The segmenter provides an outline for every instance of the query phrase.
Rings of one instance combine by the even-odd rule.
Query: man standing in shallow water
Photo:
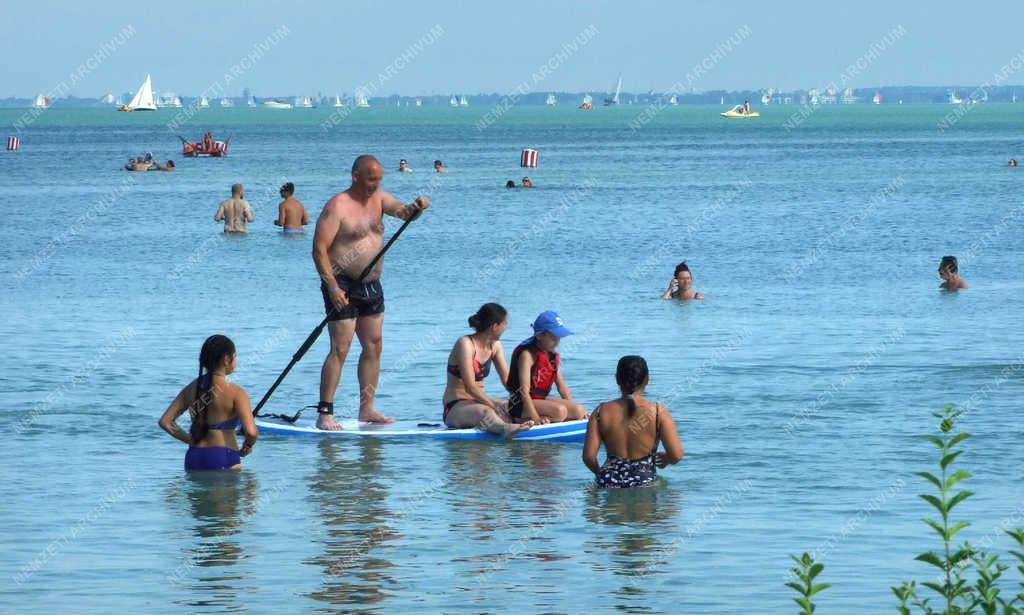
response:
[[[354,161],[351,172],[352,182],[349,188],[331,198],[325,205],[317,221],[313,242],[313,260],[321,279],[321,289],[327,314],[331,348],[322,367],[317,425],[318,429],[333,430],[342,429],[333,416],[333,400],[353,335],[358,337],[361,347],[358,369],[358,379],[360,387],[359,421],[391,424],[394,420],[379,413],[373,404],[380,370],[384,300],[380,279],[382,260],[378,260],[362,282],[357,278],[382,248],[384,227],[383,213],[407,221],[429,206],[429,199],[420,195],[410,204],[405,204],[379,189],[383,176],[382,164],[373,156],[361,155]]]
[[[232,186],[232,197],[220,203],[214,217],[215,222],[224,221],[224,233],[246,233],[246,222],[254,222],[254,215],[249,203],[244,198],[244,185],[237,183]]]

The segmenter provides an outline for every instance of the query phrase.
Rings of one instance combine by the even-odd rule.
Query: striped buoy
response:
[[[7,140],[7,151],[17,151],[20,146],[20,139],[16,136],[9,136]]]
[[[538,164],[538,158],[539,154],[537,150],[528,148],[522,150],[521,157],[521,167],[537,168]]]

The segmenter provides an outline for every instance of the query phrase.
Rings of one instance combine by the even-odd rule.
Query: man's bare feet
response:
[[[336,421],[333,415],[329,414],[319,414],[317,420],[316,425],[317,429],[331,431],[338,431],[343,429],[341,425]]]
[[[374,410],[367,412],[360,412],[358,420],[362,422],[381,424],[389,424],[395,422],[393,418],[385,416]]]
[[[533,421],[528,420],[521,423],[511,423],[506,426],[504,437],[507,439],[512,439],[517,434],[530,429],[534,425]]]

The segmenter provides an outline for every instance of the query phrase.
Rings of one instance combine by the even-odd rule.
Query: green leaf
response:
[[[810,568],[808,576],[808,579],[811,580],[818,576],[824,568],[824,565],[820,563],[814,563]]]
[[[920,584],[932,590],[941,595],[945,596],[945,585],[932,582],[924,581]]]
[[[940,438],[936,436],[932,435],[928,435],[923,437],[929,441],[936,445],[940,449],[945,449],[945,442]]]
[[[918,472],[917,475],[927,480],[936,486],[937,488],[942,489],[942,484],[940,480],[932,474],[928,472]]]
[[[812,596],[832,586],[830,583],[821,583],[813,586],[809,592],[808,596]]]
[[[965,432],[961,432],[952,438],[948,445],[951,448],[962,441],[972,436],[970,434]]]
[[[957,484],[959,482],[972,476],[968,470],[958,470],[947,478],[944,486],[939,486],[943,491],[947,491]]]
[[[799,584],[795,582],[787,582],[786,585],[802,595],[803,595],[804,591],[804,586]]]
[[[928,563],[942,570],[945,570],[945,564],[943,560],[938,557],[935,553],[929,551],[916,556],[915,560]]]
[[[975,494],[970,491],[960,491],[949,500],[947,510],[951,510],[958,504],[964,500]]]
[[[922,494],[918,496],[928,502],[941,513],[942,513],[944,517],[947,511],[946,506],[940,499],[933,495],[927,494]]]
[[[926,518],[922,520],[928,525],[941,537],[945,540],[946,539],[945,532],[945,527],[937,522],[931,519]]]
[[[972,525],[967,521],[959,521],[949,528],[948,533],[948,540],[951,541],[956,534],[958,532],[965,527]]]
[[[944,470],[960,455],[961,455],[963,451],[956,451],[943,456],[940,462],[940,467]]]

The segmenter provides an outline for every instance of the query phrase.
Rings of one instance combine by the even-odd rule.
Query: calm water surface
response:
[[[936,127],[950,108],[937,105],[822,108],[792,131],[784,127],[795,107],[768,108],[758,121],[725,121],[710,107],[665,108],[639,131],[628,126],[642,109],[513,109],[487,129],[475,127],[487,109],[376,109],[351,113],[329,131],[320,127],[333,110],[204,110],[175,130],[172,112],[46,111],[22,136],[22,151],[0,156],[5,222],[0,251],[0,335],[6,347],[0,377],[0,464],[7,478],[0,488],[0,608],[11,612],[65,610],[460,612],[791,612],[787,554],[813,550],[826,565],[822,610],[873,614],[893,607],[889,586],[930,572],[912,556],[936,543],[919,518],[931,513],[916,495],[927,489],[914,472],[934,466],[930,446],[916,437],[934,430],[933,412],[946,402],[965,407],[964,428],[975,434],[962,458],[977,495],[957,509],[974,522],[961,536],[1006,553],[1003,525],[1024,525],[1022,463],[1024,207],[1020,199],[1021,172],[1004,167],[1010,157],[1024,158],[1019,129],[1024,108],[991,104],[974,108],[949,131]],[[199,346],[210,333],[227,333],[239,347],[236,381],[258,399],[323,314],[308,237],[284,239],[274,229],[278,185],[290,180],[314,215],[330,195],[344,188],[351,159],[363,151],[377,154],[390,172],[404,156],[416,172],[387,175],[384,187],[403,199],[427,193],[433,206],[395,245],[385,268],[387,311],[379,408],[399,418],[439,420],[446,354],[479,303],[498,300],[511,310],[506,348],[525,337],[537,312],[556,308],[576,333],[561,345],[566,381],[588,407],[617,394],[612,372],[621,354],[642,353],[652,366],[649,394],[674,412],[687,453],[653,488],[633,493],[596,493],[575,445],[475,442],[383,442],[263,436],[241,475],[189,477],[182,470],[183,447],[158,429],[155,421],[180,387],[195,375]],[[326,335],[274,394],[272,410],[290,410],[314,402]],[[258,218],[245,238],[224,238],[211,215],[235,181],[244,182]],[[177,133],[195,136],[207,129],[231,138],[230,158],[180,161]],[[705,302],[683,305],[658,300],[676,262],[687,259]],[[118,172],[125,159],[146,149],[180,163],[174,174]],[[955,253],[971,289],[955,295],[938,293],[937,260]],[[534,190],[505,191],[504,181],[523,177],[517,161],[523,146],[541,150]],[[352,415],[357,401],[353,360],[337,397],[339,414]],[[428,172],[435,157],[450,167],[445,177]],[[10,127],[22,112],[2,111],[0,124]]]

